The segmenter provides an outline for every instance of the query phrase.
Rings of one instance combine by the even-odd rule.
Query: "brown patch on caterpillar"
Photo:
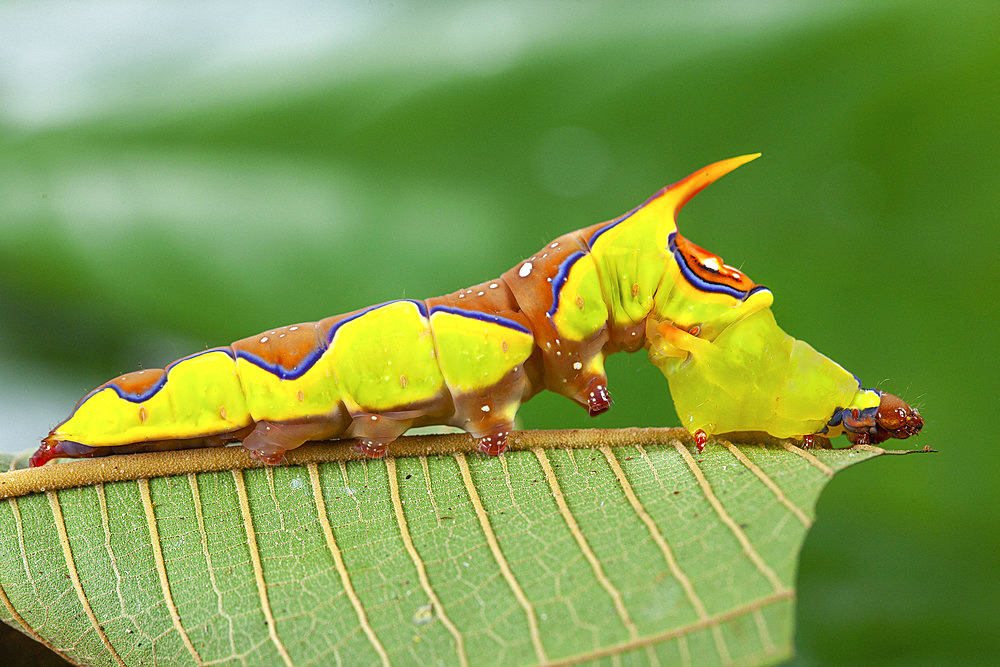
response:
[[[123,392],[127,394],[140,395],[146,392],[158,383],[165,374],[165,369],[146,369],[129,373],[122,375],[117,378],[106,383],[104,386],[115,385]]]
[[[530,331],[531,327],[529,321],[521,309],[506,281],[502,277],[442,296],[426,299],[425,303],[428,313],[439,307],[451,308],[494,315],[516,322]]]
[[[325,340],[319,335],[317,323],[302,323],[274,329],[234,342],[231,347],[235,352],[251,355],[272,366],[278,366],[287,371],[291,371],[312,354],[326,347]]]

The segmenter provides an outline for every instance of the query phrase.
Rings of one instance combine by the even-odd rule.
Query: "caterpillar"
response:
[[[846,435],[855,445],[917,435],[924,423],[918,412],[896,396],[864,387],[855,375],[779,328],[771,312],[772,292],[678,233],[675,220],[680,209],[707,185],[760,154],[752,154],[716,162],[667,187],[622,216],[563,235],[497,278],[447,295],[423,300],[399,299],[314,322],[286,326],[182,358],[161,369],[130,372],[93,389],[48,435],[30,460],[33,467],[57,458],[222,445],[238,441],[263,463],[278,464],[287,452],[310,440],[353,438],[355,450],[372,459],[384,456],[390,443],[414,425],[448,424],[468,431],[485,455],[503,453],[520,404],[545,388],[564,395],[596,416],[612,406],[603,360],[609,354],[647,349],[650,360],[663,372],[684,427],[694,434],[700,449],[710,435],[739,431],[763,432],[779,438],[801,438],[810,445],[814,434]]]

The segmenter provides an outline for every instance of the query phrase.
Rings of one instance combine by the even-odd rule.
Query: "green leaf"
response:
[[[680,428],[517,432],[511,452],[495,459],[473,454],[467,435],[413,436],[395,443],[393,457],[382,461],[357,460],[344,442],[312,444],[290,453],[287,466],[257,467],[240,447],[155,453],[76,461],[0,475],[0,618],[80,665],[244,662],[248,664],[527,663],[567,664],[608,658],[655,664],[775,661],[791,654],[795,570],[819,493],[837,470],[887,452],[879,447],[803,450],[784,440],[752,444],[711,443],[699,454]]]

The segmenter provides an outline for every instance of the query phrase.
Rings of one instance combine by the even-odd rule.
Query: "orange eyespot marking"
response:
[[[583,296],[577,296],[576,301],[578,308],[583,309],[584,307],[584,301],[582,297]]]
[[[508,352],[509,348],[508,342],[505,340],[501,342],[501,347],[503,352],[506,353]]]
[[[305,396],[304,395],[304,391],[300,389],[297,393],[297,397],[299,402],[305,401],[304,400]]]
[[[689,334],[693,336],[697,336],[699,335],[701,331],[701,327],[698,325],[693,325],[689,330]]]
[[[675,245],[687,265],[699,278],[711,283],[724,285],[740,291],[747,292],[757,286],[748,276],[736,269],[724,263],[721,257],[702,248],[691,242],[679,234],[675,236]]]
[[[856,408],[855,408],[851,410],[852,417],[856,422],[859,418],[860,414],[858,409]]]
[[[400,375],[399,380],[402,388],[406,388],[407,384],[407,379],[405,375]]]
[[[633,298],[638,296],[639,291],[639,287],[638,283],[634,283],[632,286],[632,294]]]
[[[227,418],[227,411],[225,407],[226,406],[220,406],[219,413],[220,418],[224,420],[228,419]]]
[[[140,406],[138,411],[138,415],[140,422],[145,422],[148,416],[145,407]]]

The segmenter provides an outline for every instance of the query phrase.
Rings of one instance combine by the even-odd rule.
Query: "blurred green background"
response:
[[[714,160],[757,150],[765,156],[707,190],[680,216],[682,233],[773,289],[779,323],[873,384],[918,405],[928,424],[915,445],[932,445],[940,454],[876,460],[839,476],[824,494],[802,557],[795,662],[987,662],[1000,659],[1000,500],[995,415],[998,258],[1000,3],[790,2],[639,4],[438,3],[430,7],[395,2],[243,4],[58,0],[0,7],[0,449],[32,448],[88,389],[121,372],[152,366],[280,324],[310,320],[401,296],[427,297],[495,276],[557,235],[626,211],[660,187]],[[524,427],[676,425],[664,378],[639,354],[609,360],[614,409],[593,421],[563,398],[540,395],[521,411]]]

